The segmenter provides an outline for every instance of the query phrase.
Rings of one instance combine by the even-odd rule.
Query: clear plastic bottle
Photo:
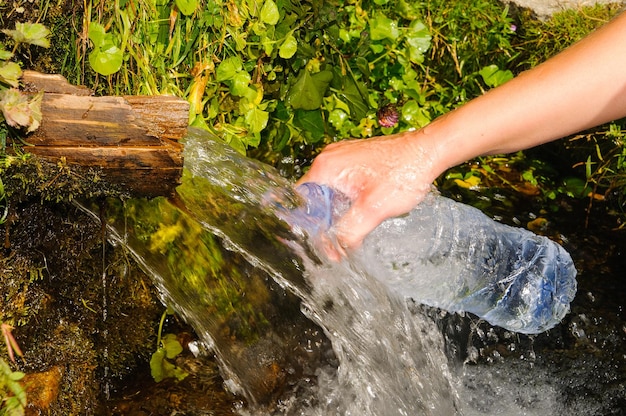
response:
[[[453,312],[471,312],[492,324],[517,332],[531,334],[542,332],[555,326],[569,311],[569,306],[576,293],[576,270],[570,256],[560,245],[545,237],[536,235],[530,231],[505,225],[492,220],[477,209],[432,192],[411,212],[403,216],[386,220],[366,237],[361,248],[350,253],[347,260],[352,266],[380,280],[393,291],[421,303]],[[286,220],[293,226],[299,227],[313,239],[326,232],[349,205],[345,197],[324,186],[308,183],[297,188],[304,200],[304,205],[290,212]]]

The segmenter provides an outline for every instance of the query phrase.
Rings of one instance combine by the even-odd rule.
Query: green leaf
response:
[[[288,92],[285,99],[287,104],[291,106],[295,109],[312,110],[319,109],[323,102],[323,98],[328,87],[333,77],[332,71],[325,70],[312,75],[304,68],[300,73],[295,83]]]
[[[99,46],[103,44],[106,38],[106,32],[104,26],[98,23],[92,22],[89,26],[88,36],[90,40],[95,44],[93,45]]]
[[[92,68],[98,73],[105,76],[110,75],[118,71],[121,67],[123,59],[123,53],[117,46],[110,44],[91,52],[89,56],[89,62]]]
[[[242,155],[246,155],[246,147],[242,140],[237,136],[230,134],[228,134],[226,138],[229,145]]]
[[[345,101],[349,108],[351,116],[356,120],[360,120],[366,116],[368,110],[367,97],[367,88],[364,84],[351,77],[344,79],[344,84],[342,89],[338,92],[338,96],[342,97],[342,101]]]
[[[328,120],[331,124],[336,130],[341,130],[345,122],[349,120],[349,115],[344,111],[340,109],[334,109],[329,113]]]
[[[10,59],[13,57],[13,53],[4,49],[3,47],[4,46],[0,44],[0,60],[5,60],[5,61]]]
[[[370,38],[373,40],[377,40],[388,39],[393,40],[397,39],[399,35],[399,31],[398,26],[396,21],[391,19],[381,13],[369,21],[370,31]]]
[[[118,71],[121,67],[123,59],[123,52],[119,47],[114,44],[113,36],[106,33],[104,27],[97,23],[92,23],[89,28],[89,39],[94,43],[94,48],[89,57],[89,62],[94,71],[102,75],[109,75]]]
[[[17,88],[19,85],[19,78],[21,77],[22,73],[20,66],[14,62],[8,62],[1,66],[0,67],[0,83],[4,83]]]
[[[430,122],[430,118],[428,112],[419,106],[417,102],[413,100],[409,100],[403,105],[402,110],[402,119],[412,126],[418,127],[422,127],[426,125]]]
[[[3,30],[4,33],[12,37],[16,43],[25,43],[48,48],[50,45],[49,38],[50,32],[43,24],[37,23],[16,23],[15,30]]]
[[[16,371],[9,374],[9,379],[13,381],[18,381],[22,380],[25,376],[25,373],[17,371]]]
[[[161,341],[165,350],[166,354],[166,358],[173,359],[183,351],[183,349],[175,334],[166,334]]]
[[[276,4],[273,0],[266,0],[263,5],[260,12],[260,20],[264,23],[271,25],[276,25],[279,19],[279,12],[278,8]]]
[[[217,77],[217,81],[221,82],[233,79],[238,72],[242,71],[243,67],[242,61],[239,56],[233,56],[225,59],[218,65],[216,73]]]
[[[192,15],[195,11],[198,5],[197,0],[177,0],[175,1],[176,5],[183,15],[188,16]]]
[[[288,59],[292,57],[296,53],[298,44],[296,38],[291,34],[289,34],[279,48],[279,56],[284,59]]]
[[[294,114],[294,125],[303,130],[307,144],[318,143],[324,136],[324,121],[322,117],[321,111],[318,109],[313,111],[296,110]]]
[[[188,374],[179,367],[167,360],[172,359],[182,352],[182,347],[174,334],[167,334],[162,338],[161,342],[163,346],[153,353],[150,360],[151,375],[156,382],[159,382],[166,378],[175,378],[179,381],[185,378]]]
[[[424,23],[420,21],[413,21],[409,27],[410,31],[406,34],[406,42],[408,46],[409,54],[409,60],[414,63],[418,64],[423,62],[425,53],[430,47],[432,37],[431,36],[428,29]]]
[[[163,367],[163,362],[165,359],[166,352],[164,348],[160,348],[152,354],[150,362],[151,375],[156,382],[162,381],[165,377],[165,373]]]
[[[250,74],[242,70],[242,71],[236,73],[230,82],[230,91],[233,95],[238,96],[244,96],[248,91],[248,87],[251,80]]]
[[[249,128],[249,133],[258,133],[262,131],[267,125],[269,118],[269,112],[261,110],[255,106],[247,111],[244,116],[245,121]]]
[[[479,73],[486,85],[492,88],[496,87],[503,84],[513,78],[513,73],[508,70],[500,70],[497,65],[490,65],[482,68]]]

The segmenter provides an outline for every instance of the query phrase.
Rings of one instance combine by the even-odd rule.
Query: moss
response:
[[[33,198],[37,198],[42,201],[61,202],[70,202],[78,198],[119,197],[128,195],[124,191],[104,180],[99,169],[71,166],[63,160],[55,163],[27,154],[23,154],[19,156],[6,156],[2,159],[4,167],[0,167],[0,175],[10,202],[14,203]]]
[[[516,17],[518,22],[517,33],[520,40],[515,46],[518,55],[516,62],[520,70],[531,68],[553,56],[569,46],[585,37],[594,30],[605,24],[618,15],[624,8],[619,4],[599,5],[565,10],[554,14],[545,21],[537,20],[529,10],[521,10]]]
[[[19,362],[19,369],[27,373],[35,373],[58,367],[63,369],[59,395],[53,402],[49,410],[50,414],[85,414],[83,409],[94,409],[103,402],[102,393],[105,387],[140,367],[146,366],[155,342],[155,331],[162,308],[155,289],[148,278],[126,257],[125,252],[104,242],[100,224],[66,201],[58,203],[36,191],[41,187],[31,186],[28,193],[20,194],[12,187],[10,221],[0,227],[5,243],[0,258],[3,273],[0,277],[0,293],[4,294],[0,308],[0,321],[13,324],[16,328],[13,332],[25,355],[24,360]]]

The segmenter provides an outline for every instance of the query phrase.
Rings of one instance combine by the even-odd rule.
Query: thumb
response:
[[[353,204],[345,214],[336,222],[331,231],[334,235],[340,248],[344,250],[349,250],[356,249],[360,247],[365,237],[381,223],[383,219],[373,213],[371,209],[366,209],[366,205],[357,202]]]

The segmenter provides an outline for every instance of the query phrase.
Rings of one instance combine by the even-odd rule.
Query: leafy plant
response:
[[[24,415],[25,409],[27,402],[26,392],[20,381],[24,378],[25,374],[21,372],[12,370],[6,361],[0,358],[0,397],[2,398],[0,404],[0,415],[5,416],[20,416]]]
[[[174,378],[179,381],[187,377],[188,373],[173,363],[171,361],[183,351],[183,349],[175,334],[166,334],[162,337],[162,331],[164,322],[167,315],[172,313],[167,309],[162,315],[159,326],[157,341],[157,350],[152,354],[150,362],[151,374],[155,381],[159,382],[167,378]]]
[[[88,34],[94,48],[89,57],[89,62],[92,68],[98,73],[102,75],[109,75],[116,72],[120,69],[122,64],[123,51],[116,45],[112,35],[105,32],[104,27],[97,23],[92,23],[89,28]]]
[[[241,152],[261,146],[254,154],[271,162],[286,155],[299,156],[300,149],[317,148],[325,143],[351,137],[365,137],[419,127],[482,90],[477,77],[481,68],[493,64],[501,67],[513,54],[509,39],[514,36],[507,10],[488,0],[478,2],[462,1],[460,6],[441,1],[414,3],[398,0],[372,2],[365,0],[315,2],[306,0],[258,1],[237,0],[168,2],[161,0],[132,3],[118,0],[114,2],[88,1],[86,20],[93,48],[89,60],[93,69],[110,77],[108,84],[98,84],[109,93],[171,93],[187,97],[191,104],[190,124],[211,130]],[[378,112],[392,104],[398,111],[397,123],[379,122]],[[97,64],[95,55],[112,64],[104,71]],[[457,23],[449,23],[448,17],[457,18]],[[469,41],[460,43],[461,33]],[[504,58],[492,59],[500,53]]]
[[[39,127],[41,120],[41,113],[40,109],[43,92],[31,97],[26,96],[17,89],[22,72],[21,67],[16,63],[11,61],[18,47],[23,44],[29,44],[44,47],[49,47],[49,38],[50,33],[46,27],[37,23],[16,23],[15,30],[6,29],[1,31],[12,40],[14,45],[12,51],[6,50],[5,45],[0,43],[0,109],[2,113],[0,128],[0,141],[4,150],[8,131],[8,127],[23,129],[30,133]]]

